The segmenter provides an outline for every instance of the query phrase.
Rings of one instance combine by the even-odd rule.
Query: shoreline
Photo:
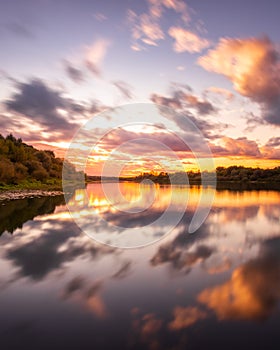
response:
[[[37,198],[49,196],[51,197],[69,194],[71,191],[68,193],[58,189],[0,189],[0,202],[7,201],[29,198]],[[223,181],[218,181],[215,187],[217,191],[222,190],[240,191],[253,190],[273,190],[280,191],[280,183],[278,182],[273,183],[263,182],[251,182],[243,183],[245,182]],[[201,186],[201,182],[190,181],[189,186]],[[102,183],[101,181],[91,181],[86,183],[87,185],[91,184]],[[163,186],[169,185],[171,184],[165,183],[156,182],[154,183]],[[119,181],[124,182],[138,183],[140,182],[134,181]],[[178,183],[177,186],[181,186],[185,184]],[[108,181],[108,183],[114,183],[114,181]],[[207,184],[211,187],[211,183]]]
[[[57,196],[64,195],[64,192],[60,190],[43,190],[23,189],[20,189],[16,190],[1,190],[0,193],[0,202],[14,200],[29,198],[38,198],[48,196]]]

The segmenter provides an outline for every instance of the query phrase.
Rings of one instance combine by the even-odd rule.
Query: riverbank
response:
[[[37,198],[44,197],[59,196],[64,194],[63,191],[57,190],[38,190],[27,189],[23,190],[8,190],[0,191],[0,201],[7,201],[20,199],[29,198]]]
[[[71,196],[74,192],[76,186],[70,186],[66,193],[63,192],[62,188],[58,187],[49,187],[45,187],[40,189],[20,188],[14,188],[6,189],[0,188],[0,202],[20,199],[29,198],[33,198],[48,197],[64,195],[67,197]],[[280,183],[278,182],[273,183],[261,182],[242,182],[225,181],[221,182],[217,182],[216,186],[213,186],[218,190],[242,191],[249,190],[273,190],[280,191]],[[197,182],[191,181],[189,187],[196,186],[200,187],[202,185],[198,180]],[[162,183],[154,181],[161,186],[171,185],[167,183]],[[94,183],[101,183],[101,181],[92,181],[87,184]],[[186,185],[178,183],[178,186]],[[209,183],[210,187],[214,185]],[[133,182],[137,183],[137,181],[128,181]]]

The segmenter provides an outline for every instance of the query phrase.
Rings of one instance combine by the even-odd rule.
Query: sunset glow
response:
[[[224,5],[218,0],[211,3],[212,12],[202,2],[147,0],[137,2],[118,1],[118,5],[109,0],[101,4],[95,1],[79,3],[73,0],[59,3],[59,12],[68,14],[62,17],[57,14],[52,2],[34,3],[22,10],[20,6],[3,3],[0,15],[3,26],[2,42],[0,109],[1,132],[4,136],[11,133],[37,148],[53,150],[57,156],[64,157],[73,138],[80,127],[100,113],[108,113],[118,106],[137,103],[153,103],[159,106],[165,106],[173,111],[191,119],[200,130],[213,155],[216,166],[242,165],[252,167],[272,168],[280,165],[280,141],[278,136],[280,121],[280,65],[278,19],[273,15],[279,11],[279,4],[273,0],[269,7],[263,2],[259,4],[263,17],[261,21],[247,21],[251,16],[251,7],[238,0],[235,8],[242,8],[241,12]],[[148,150],[138,144],[126,144],[126,149],[118,149],[131,138],[142,137],[146,133],[171,147],[179,158],[185,170],[195,170],[200,169],[192,153],[181,147],[174,136],[164,132],[121,127],[106,135],[90,155],[85,170],[90,175],[100,175],[104,164],[113,152],[124,165],[122,175],[129,176],[152,170],[170,169],[178,170],[164,151],[153,149]],[[153,125],[161,124],[156,113],[142,116]],[[185,133],[184,120],[177,122],[177,133]],[[110,126],[109,116],[105,128]],[[216,23],[220,23],[218,32]]]

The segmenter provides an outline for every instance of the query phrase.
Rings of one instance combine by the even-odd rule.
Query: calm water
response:
[[[171,212],[182,209],[182,197],[187,191],[189,202],[184,217],[174,230],[165,236],[169,223],[161,222],[151,229],[158,242],[142,248],[134,249],[119,249],[98,243],[82,233],[71,217],[62,197],[20,200],[2,205],[0,213],[0,326],[0,339],[1,349],[127,349],[211,349],[215,346],[223,349],[279,348],[280,330],[280,192],[268,191],[217,191],[211,211],[206,221],[194,235],[188,234],[188,225],[201,195],[201,191],[205,191],[205,198],[211,197],[213,189],[187,188],[177,187]],[[113,206],[104,195],[101,184],[88,185],[87,192],[79,189],[69,201],[73,216],[82,218],[95,237],[110,241],[108,228],[95,221],[93,225],[87,221],[90,207],[108,222],[133,230],[144,222],[148,226],[166,210],[171,191],[170,187],[156,187],[155,191],[137,184],[121,184],[121,191],[126,201],[120,201],[114,184],[106,184],[108,192],[115,201]],[[131,215],[121,211],[130,205]],[[141,211],[147,203],[151,205],[149,210]]]

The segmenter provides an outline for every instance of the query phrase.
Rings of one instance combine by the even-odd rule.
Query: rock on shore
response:
[[[0,201],[12,200],[28,198],[37,198],[45,196],[57,196],[65,194],[61,191],[40,190],[12,190],[10,191],[0,191]]]

